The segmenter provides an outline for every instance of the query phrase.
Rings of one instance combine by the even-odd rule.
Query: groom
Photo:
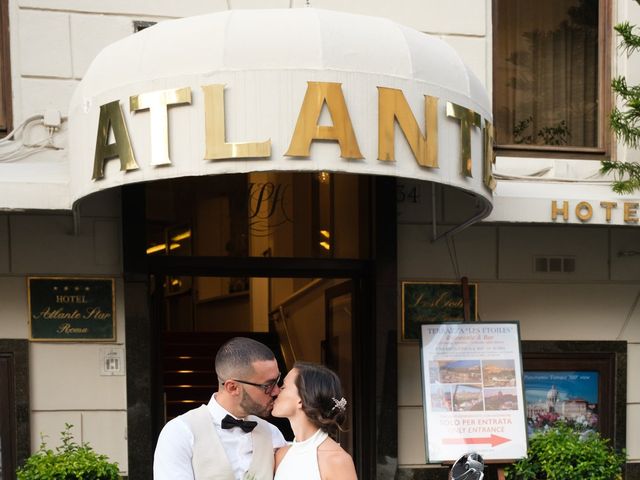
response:
[[[284,437],[276,427],[260,418],[269,415],[273,407],[273,403],[280,391],[280,373],[273,352],[260,342],[245,337],[236,337],[224,344],[216,355],[215,368],[218,379],[218,391],[211,398],[209,403],[173,419],[166,424],[160,434],[154,456],[154,480],[273,480],[274,450],[285,445]]]

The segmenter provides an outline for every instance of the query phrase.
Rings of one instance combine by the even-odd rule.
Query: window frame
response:
[[[11,60],[9,42],[9,11],[8,0],[0,0],[0,76],[1,74],[0,82],[2,101],[2,107],[5,120],[5,125],[0,125],[0,137],[3,137],[12,130],[13,126],[12,96],[11,77]]]
[[[609,116],[613,102],[613,93],[611,88],[612,58],[612,0],[599,0],[598,5],[599,10],[598,41],[598,79],[599,83],[598,94],[598,147],[592,147],[529,145],[509,144],[501,144],[496,143],[494,149],[497,156],[508,157],[535,157],[573,159],[596,160],[613,159],[616,150],[612,148],[613,142],[613,134],[609,125]],[[492,0],[492,92],[496,91],[495,85],[497,77],[493,68],[494,60],[497,56],[497,45],[498,5],[500,1],[510,1],[508,0]]]

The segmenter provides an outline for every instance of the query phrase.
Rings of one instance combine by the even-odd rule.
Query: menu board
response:
[[[430,463],[454,461],[462,455],[472,451],[479,453],[487,460],[504,461],[525,457],[527,450],[527,442],[519,332],[518,322],[466,322],[460,323],[426,324],[421,326],[421,353],[423,396],[427,458]]]

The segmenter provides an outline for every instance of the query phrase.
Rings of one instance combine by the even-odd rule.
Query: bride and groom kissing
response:
[[[358,480],[352,458],[332,437],[339,431],[345,419],[346,401],[343,397],[340,381],[336,374],[322,365],[297,362],[281,383],[279,370],[273,352],[259,341],[237,336],[224,344],[217,353],[215,361],[218,389],[207,404],[186,413],[169,421],[161,431],[154,455],[154,480]],[[270,415],[289,419],[295,438],[292,444],[287,444],[281,432],[273,425],[261,418]]]

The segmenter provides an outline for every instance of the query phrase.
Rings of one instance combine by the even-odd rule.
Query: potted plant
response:
[[[558,480],[578,479],[585,480],[622,480],[622,469],[626,459],[624,452],[618,453],[609,444],[608,440],[602,438],[597,432],[587,431],[580,432],[565,423],[558,423],[542,432],[534,434],[530,439],[529,443],[528,456],[508,467],[505,472],[505,477],[510,480],[537,480],[541,479]]]
[[[17,480],[118,480],[120,477],[117,463],[111,463],[107,456],[98,454],[86,443],[80,445],[75,442],[70,431],[72,424],[65,424],[65,429],[61,434],[62,445],[53,450],[47,448],[46,444],[43,440],[38,451],[29,457],[23,466],[17,469]]]

